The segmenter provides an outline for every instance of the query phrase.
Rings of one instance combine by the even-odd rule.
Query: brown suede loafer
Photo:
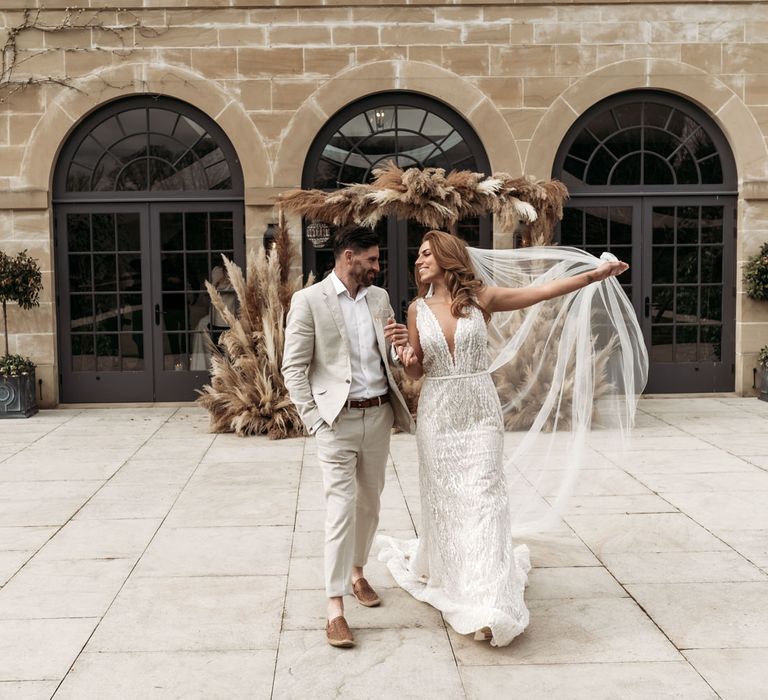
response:
[[[352,633],[344,616],[340,615],[327,623],[326,632],[328,643],[334,647],[347,648],[354,646],[355,642]]]
[[[363,606],[370,607],[375,607],[381,604],[381,600],[377,594],[367,581],[365,578],[360,578],[353,584],[352,589],[354,595]]]

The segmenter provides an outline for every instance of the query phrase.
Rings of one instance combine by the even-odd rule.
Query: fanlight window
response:
[[[597,113],[578,134],[572,143],[564,160],[563,178],[568,186],[699,185],[724,184],[723,166],[717,146],[703,126],[690,115],[673,106],[650,100],[623,102]]]
[[[189,116],[176,111],[159,107],[142,107],[127,110],[114,114],[92,128],[76,149],[66,173],[66,192],[76,192],[214,190],[231,190],[233,186],[230,168],[225,155],[214,137],[202,126]]]
[[[347,120],[328,137],[315,169],[314,186],[323,189],[336,189],[347,184],[368,182],[375,167],[391,160],[403,168],[418,167],[439,167],[449,170],[474,169],[478,167],[472,150],[458,130],[447,121],[428,109],[404,104],[386,104],[361,111]]]

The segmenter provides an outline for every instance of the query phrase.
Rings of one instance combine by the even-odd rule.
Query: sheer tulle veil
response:
[[[494,314],[488,327],[491,358],[490,370],[500,396],[505,424],[505,471],[509,487],[514,536],[528,535],[557,527],[576,484],[580,470],[610,466],[610,452],[618,452],[634,422],[638,398],[646,384],[648,369],[647,351],[633,307],[617,279],[613,277],[561,297],[518,311]],[[581,249],[553,246],[503,250],[468,249],[477,277],[487,285],[513,287],[542,284],[598,268],[602,261]]]

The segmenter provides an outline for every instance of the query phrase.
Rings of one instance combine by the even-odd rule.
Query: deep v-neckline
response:
[[[455,369],[456,364],[457,342],[459,325],[463,317],[458,317],[454,331],[453,338],[453,353],[452,351],[445,332],[437,316],[423,297],[420,298],[423,304],[428,310],[440,332],[440,336],[445,346],[446,352],[452,365]]]

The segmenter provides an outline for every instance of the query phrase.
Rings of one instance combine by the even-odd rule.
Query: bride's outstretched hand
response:
[[[613,276],[617,276],[629,269],[629,265],[625,262],[616,260],[602,263],[595,271],[589,274],[593,277],[592,281],[601,281]]]
[[[417,358],[414,350],[409,344],[404,346],[397,346],[396,349],[399,359],[404,367],[409,367],[415,365],[417,362]]]

